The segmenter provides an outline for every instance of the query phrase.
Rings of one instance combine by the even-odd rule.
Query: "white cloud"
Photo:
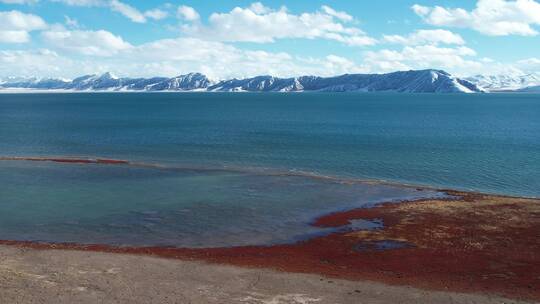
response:
[[[156,20],[160,20],[164,19],[168,17],[168,12],[165,11],[160,9],[153,9],[145,12],[144,15],[149,18]]]
[[[51,0],[49,1],[56,2],[60,2],[68,5],[75,6],[89,6],[87,7],[94,6],[105,6],[106,4],[105,0]]]
[[[188,6],[182,5],[178,7],[177,12],[177,17],[180,19],[188,21],[195,21],[199,20],[200,17],[197,11],[193,8]]]
[[[304,75],[318,75],[327,76],[348,73],[388,72],[398,70],[433,68],[445,69],[460,76],[518,67],[525,72],[526,66],[540,70],[540,58],[525,59],[511,65],[504,65],[485,58],[477,58],[474,50],[465,46],[465,42],[461,36],[452,32],[440,29],[416,31],[408,35],[386,35],[383,40],[387,42],[401,44],[398,50],[388,49],[366,52],[362,58],[353,54],[348,58],[333,54],[316,58],[282,52],[242,49],[225,41],[271,42],[280,39],[325,39],[349,45],[369,45],[376,42],[355,26],[354,18],[325,6],[315,12],[293,14],[283,7],[277,10],[265,6],[256,2],[247,8],[236,8],[227,13],[211,15],[207,22],[202,22],[197,11],[190,7],[180,6],[177,11],[188,37],[158,40],[138,45],[132,45],[119,36],[104,30],[95,31],[79,29],[76,20],[66,17],[65,28],[61,25],[47,25],[39,16],[13,11],[0,13],[0,42],[20,43],[30,41],[30,31],[43,31],[40,35],[48,50],[0,51],[0,75],[21,76],[29,73],[39,76],[62,76],[73,77],[83,74],[110,71],[122,76],[171,76],[192,72],[202,72],[215,79],[247,77],[264,74],[286,77]],[[136,20],[141,13],[144,20],[166,18],[167,10],[173,7],[162,7],[142,13],[137,10],[125,13]],[[84,0],[61,0],[70,2],[74,5],[95,5],[96,1]],[[430,14],[431,10],[416,7],[417,11]]]
[[[324,69],[328,71],[326,75],[332,76],[337,75],[351,73],[364,73],[369,71],[366,68],[359,65],[355,62],[349,59],[332,54],[325,57],[325,59],[320,62],[320,65],[324,67]]]
[[[532,26],[540,25],[540,4],[534,0],[517,0],[513,1],[501,0],[478,0],[475,8],[471,12],[461,8],[445,8],[440,6],[430,7],[422,6],[417,4],[412,7],[413,11],[423,19],[427,23],[432,25],[470,28],[487,35],[496,36],[515,35],[530,36],[537,35],[538,31]]]
[[[540,58],[537,58],[533,57],[531,58],[523,59],[518,61],[516,64],[517,68],[528,73],[537,73],[540,77]]]
[[[5,43],[24,43],[30,41],[30,36],[29,32],[37,30],[41,30],[47,28],[46,22],[40,17],[32,14],[28,14],[13,10],[14,11],[0,11],[0,42]]]
[[[132,21],[136,23],[146,23],[148,18],[156,20],[160,20],[164,19],[168,16],[167,12],[161,9],[157,8],[142,12],[136,8],[130,5],[119,0],[49,0],[55,2],[60,2],[72,6],[97,7],[108,7],[113,11],[118,13],[124,16]]]
[[[112,0],[110,3],[110,9],[121,14],[128,18],[134,22],[139,23],[144,23],[146,22],[146,18],[140,11],[133,7],[117,0]]]
[[[260,2],[255,2],[250,5],[250,9],[257,14],[265,14],[270,12],[271,10],[271,9],[265,6]]]
[[[412,6],[413,11],[418,15],[423,16],[425,16],[429,14],[431,10],[431,8],[425,6],[421,6],[421,5],[416,4]]]
[[[531,58],[525,59],[518,61],[519,64],[524,65],[536,66],[540,67],[540,59],[538,58],[534,58],[535,57]]]
[[[23,13],[18,11],[12,10],[14,11],[8,11],[0,12],[0,20],[2,20],[0,23],[0,30],[21,30],[30,31],[43,29],[47,27],[47,25],[44,20],[40,17],[36,15]]]
[[[240,78],[266,74],[283,77],[306,75],[331,75],[360,71],[354,61],[334,55],[321,58],[302,58],[283,52],[272,52],[257,50],[243,50],[225,43],[214,41],[206,41],[194,38],[163,39],[136,46],[126,45],[120,40],[104,42],[102,35],[111,36],[94,32],[71,31],[55,32],[44,32],[44,39],[48,39],[50,50],[30,51],[0,51],[0,76],[12,76],[75,77],[84,74],[111,71],[120,76],[147,77],[159,75],[172,76],[193,72],[201,72],[214,79]],[[82,55],[71,57],[69,52],[75,52]]]
[[[434,45],[420,45],[418,46],[406,46],[400,51],[390,50],[386,49],[378,51],[370,51],[365,53],[364,64],[374,71],[383,71],[388,72],[397,70],[422,69],[434,68],[447,70],[451,72],[456,72],[461,74],[466,73],[468,69],[480,69],[483,65],[478,61],[469,58],[476,56],[476,51],[464,46],[454,47],[441,47]]]
[[[363,58],[356,60],[332,54],[317,58],[297,56],[283,52],[271,52],[259,50],[244,50],[227,43],[190,38],[164,39],[138,45],[130,45],[121,38],[107,32],[49,30],[44,33],[44,38],[49,44],[50,50],[0,51],[0,76],[12,76],[75,77],[84,74],[105,72],[110,71],[120,76],[140,77],[161,76],[173,76],[193,72],[201,72],[214,79],[239,78],[268,74],[280,77],[307,75],[331,76],[347,73],[377,73],[401,70],[433,68],[443,69],[460,76],[468,76],[476,74],[493,74],[533,72],[533,64],[537,72],[540,65],[540,58],[528,58],[512,64],[504,64],[476,57],[476,52],[464,46],[442,47],[431,45],[405,46],[399,50],[384,49],[377,51],[365,52]]]
[[[330,7],[325,5],[324,5],[320,8],[327,14],[343,21],[348,22],[353,21],[353,17],[345,12],[339,11],[337,11]]]
[[[289,54],[281,52],[275,53],[263,51],[249,51],[240,49],[230,45],[214,41],[206,41],[194,38],[177,38],[175,39],[165,39],[143,44],[122,53],[122,57],[133,60],[132,65],[136,58],[148,73],[173,75],[195,71],[202,72],[213,78],[245,77],[263,74],[285,75],[289,73],[298,73],[302,68],[294,64],[294,60]]]
[[[41,33],[44,41],[55,48],[84,55],[101,56],[111,56],[116,54],[120,51],[128,49],[132,47],[129,43],[125,42],[122,38],[104,30],[96,31],[87,31],[77,30],[73,31],[63,30],[58,30],[54,31],[46,31]]]
[[[121,37],[104,30],[93,31],[79,29],[77,20],[65,16],[65,27],[59,24],[49,26],[38,16],[23,14],[19,12],[9,12],[0,24],[1,40],[7,40],[8,33],[10,42],[29,40],[27,30],[42,30],[40,37],[49,49],[39,50],[0,51],[0,73],[10,75],[63,76],[74,77],[84,73],[112,71],[119,75],[134,76],[153,76],[158,75],[171,76],[196,71],[202,72],[213,78],[247,77],[264,74],[286,77],[308,74],[329,75],[355,70],[355,63],[348,59],[333,55],[317,59],[297,57],[284,52],[271,52],[260,50],[244,50],[222,42],[191,37],[158,40],[135,46],[127,42]],[[303,17],[286,13],[285,8],[278,12],[271,10],[259,3],[254,3],[249,7],[255,12],[267,14],[282,14],[287,18],[291,16],[297,21],[303,18],[310,22],[316,22],[318,18],[326,22],[325,32],[316,35],[339,41],[369,39],[363,36],[355,36],[360,30],[344,27],[331,16],[321,13],[308,14]],[[201,20],[196,10],[185,7],[179,11],[184,21],[189,20],[194,24]],[[103,5],[102,1],[61,0],[65,3],[72,5],[90,6]],[[153,17],[146,11],[145,18],[162,18],[158,11]]]
[[[26,51],[18,50],[0,50],[0,76],[45,76],[47,75],[60,77],[62,72],[73,70],[73,66],[67,63],[72,60],[61,58],[55,52],[48,50],[30,50]]]
[[[311,13],[291,14],[284,6],[277,10],[266,7],[258,2],[246,8],[237,7],[227,13],[214,13],[209,17],[208,24],[204,25],[199,22],[187,23],[182,26],[183,32],[194,37],[223,41],[235,41],[265,43],[273,42],[277,39],[296,38],[314,39],[319,38],[337,41],[348,45],[359,46],[371,45],[375,44],[376,40],[366,35],[363,31],[356,27],[344,25],[343,21],[351,21],[352,17],[343,12],[338,12],[327,6],[323,6],[321,11]],[[186,21],[198,21],[198,13],[189,7],[182,7],[178,14]]]
[[[28,32],[24,31],[0,31],[0,43],[25,43],[29,41],[30,40],[30,36]]]
[[[453,33],[449,31],[440,29],[436,29],[434,30],[419,30],[407,36],[393,35],[386,35],[382,38],[387,42],[408,45],[436,44],[442,43],[443,44],[452,44],[461,45],[466,44],[462,37],[458,34]]]

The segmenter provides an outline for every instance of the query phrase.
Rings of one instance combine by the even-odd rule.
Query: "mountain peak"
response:
[[[109,72],[105,72],[107,73],[104,73],[100,76],[97,78],[102,79],[120,79],[111,73]]]

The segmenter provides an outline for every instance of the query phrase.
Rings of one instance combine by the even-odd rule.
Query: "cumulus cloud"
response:
[[[36,15],[23,13],[18,11],[12,10],[14,11],[0,11],[0,42],[5,43],[24,43],[30,41],[30,36],[29,32],[37,30],[41,30],[47,28],[46,22],[40,17]]]
[[[524,71],[528,73],[537,73],[540,77],[540,58],[532,57],[531,58],[523,59],[518,61],[516,65],[519,69]]]
[[[340,20],[347,22],[353,21],[354,18],[350,15],[345,12],[339,11],[337,11],[330,7],[325,5],[324,4],[321,8],[325,13],[331,16],[333,16]]]
[[[317,39],[317,38],[337,41],[351,46],[363,46],[376,44],[376,40],[366,35],[363,31],[356,27],[345,25],[346,22],[352,21],[352,17],[344,12],[338,12],[327,6],[323,6],[320,11],[310,13],[292,14],[285,7],[275,10],[265,6],[260,3],[256,3],[246,8],[237,7],[226,13],[212,13],[206,25],[199,22],[188,22],[182,25],[183,32],[194,37],[223,41],[234,41],[264,43],[273,42],[278,39],[294,38]],[[193,8],[183,6],[179,11],[180,18],[187,21],[199,21],[199,15]]]
[[[271,12],[269,11],[273,11],[268,7],[264,6],[261,2],[254,2],[256,3],[252,3],[249,8],[254,12],[258,14],[265,14]]]
[[[433,30],[419,30],[407,36],[395,35],[387,35],[383,36],[384,41],[391,43],[394,43],[408,45],[435,44],[452,44],[461,45],[465,44],[464,39],[458,34],[453,33],[450,31],[439,29]]]
[[[8,11],[0,12],[0,20],[3,20],[0,23],[0,30],[21,30],[30,31],[43,29],[47,26],[44,20],[40,17],[36,15],[23,13],[18,11],[12,10],[14,11]]]
[[[126,42],[120,37],[104,31],[71,31],[58,29],[43,32],[43,39],[48,43],[49,49],[43,50],[14,51],[10,50],[0,51],[0,76],[13,76],[76,77],[82,74],[112,72],[120,76],[142,77],[159,76],[173,76],[193,72],[201,72],[213,79],[240,78],[266,74],[282,77],[309,75],[331,76],[348,73],[377,73],[401,70],[433,68],[443,69],[460,76],[468,76],[480,73],[495,74],[527,71],[526,67],[540,64],[540,58],[528,58],[513,64],[502,64],[481,58],[477,58],[474,50],[464,46],[443,47],[435,45],[407,45],[399,50],[386,49],[366,52],[361,56],[344,57],[333,54],[317,58],[300,56],[284,52],[272,52],[260,50],[246,50],[224,42],[203,40],[189,37],[158,40],[138,45],[132,45]]]
[[[533,58],[524,59],[517,62],[522,65],[536,66],[540,67],[540,60],[539,58],[531,57]]]
[[[171,76],[192,72],[202,72],[215,79],[248,77],[264,74],[286,77],[304,75],[315,75],[328,76],[349,73],[374,73],[413,69],[437,68],[461,75],[467,75],[514,69],[522,71],[540,69],[540,58],[530,58],[511,64],[504,65],[484,57],[478,57],[474,50],[465,46],[465,41],[460,35],[444,29],[418,30],[407,35],[384,35],[381,42],[397,44],[384,49],[360,53],[352,53],[347,57],[332,54],[315,58],[283,52],[245,49],[230,43],[240,41],[266,43],[282,39],[316,39],[338,42],[347,45],[371,45],[377,42],[357,27],[354,18],[345,12],[338,11],[328,6],[322,6],[318,11],[295,14],[284,7],[274,9],[257,2],[245,8],[237,7],[228,12],[213,14],[205,21],[193,7],[177,6],[176,13],[181,22],[184,37],[158,40],[136,45],[131,44],[118,35],[104,30],[86,30],[79,28],[77,21],[66,16],[64,25],[49,25],[38,16],[14,11],[0,12],[0,43],[24,43],[30,40],[32,31],[41,31],[41,40],[48,49],[28,50],[0,50],[0,76],[22,76],[30,74],[40,76],[65,76],[72,77],[84,74],[110,71],[122,76]],[[56,0],[71,5],[105,7],[120,13],[136,23],[167,18],[169,12],[174,14],[172,5],[143,12],[118,0]],[[415,5],[414,10],[428,20],[433,14],[434,8]],[[475,12],[459,11],[464,17]]]
[[[128,18],[134,22],[139,23],[145,23],[146,21],[146,17],[140,11],[133,7],[117,0],[112,0],[110,3],[110,9],[121,14]]]
[[[334,55],[320,58],[307,58],[295,56],[285,52],[272,52],[261,50],[245,50],[216,39],[210,40],[197,37],[185,37],[159,40],[137,45],[132,45],[121,37],[105,30],[82,30],[75,19],[65,16],[65,27],[59,24],[49,26],[37,16],[15,12],[11,12],[3,16],[0,28],[6,34],[0,35],[2,41],[9,35],[11,41],[27,41],[29,30],[41,30],[40,39],[49,49],[36,50],[2,51],[0,55],[1,70],[9,75],[20,74],[43,76],[67,76],[72,77],[85,73],[112,71],[119,75],[134,76],[153,76],[158,75],[171,76],[194,71],[202,72],[215,79],[238,77],[248,77],[263,74],[270,74],[283,77],[296,76],[308,74],[331,75],[359,70],[354,61]],[[326,8],[321,12],[298,15],[289,14],[285,8],[275,11],[259,3],[254,3],[246,9],[253,14],[259,14],[266,18],[293,18],[293,24],[303,24],[305,32],[306,23],[319,26],[311,33],[298,36],[304,38],[320,37],[354,44],[363,39],[370,40],[360,30],[344,26],[339,20],[349,19],[343,13]],[[123,10],[123,14],[130,15],[132,20],[142,21],[142,17],[137,12],[125,7],[118,1],[82,0],[58,0],[70,5],[108,7],[111,3],[116,5],[116,10]],[[192,7],[180,6],[177,11],[180,18],[191,25],[200,24],[200,16]],[[165,17],[161,11],[142,13],[144,18],[160,19]],[[272,32],[269,39],[293,38]],[[315,24],[321,20],[324,24]]]
[[[439,6],[429,7],[416,4],[412,6],[413,11],[423,19],[427,23],[432,25],[470,28],[484,34],[494,36],[518,35],[527,36],[537,35],[538,33],[534,26],[540,25],[540,4],[534,0],[517,0],[513,1],[501,0],[478,0],[476,6],[472,11],[468,11],[462,8],[447,8]]]
[[[118,13],[124,16],[132,21],[136,23],[146,23],[148,18],[156,20],[160,20],[165,18],[169,15],[167,12],[161,9],[157,8],[142,12],[136,8],[130,5],[119,0],[50,0],[50,1],[63,3],[67,5],[73,6],[94,7],[107,7],[113,11]]]
[[[105,33],[77,31],[48,31],[43,34],[48,41],[50,49],[35,51],[0,51],[0,76],[16,76],[75,77],[84,74],[111,71],[120,76],[145,77],[160,75],[165,76],[173,76],[193,72],[201,72],[214,79],[237,78],[250,77],[263,74],[285,77],[305,75],[321,75],[326,76],[361,71],[354,61],[334,55],[320,58],[302,58],[283,52],[271,52],[259,50],[245,50],[222,42],[201,40],[196,38],[186,38],[164,39],[142,44],[137,46],[125,45],[119,37],[114,38]],[[74,59],[70,52],[81,54]]]
[[[47,75],[60,77],[62,72],[66,72],[66,68],[73,69],[73,65],[67,63],[72,60],[60,57],[55,52],[45,49],[41,50],[0,50],[0,75],[5,76],[22,76]]]
[[[128,49],[132,47],[132,45],[126,42],[120,37],[113,34],[107,31],[102,30],[96,31],[87,31],[77,30],[73,31],[63,30],[55,30],[42,32],[42,37],[44,41],[55,48],[84,55],[99,56],[111,56],[116,54],[120,51]]]
[[[174,39],[165,39],[143,44],[123,52],[121,57],[128,60],[131,64],[126,64],[125,68],[139,64],[139,68],[132,67],[134,71],[140,69],[140,65],[144,65],[144,71],[160,75],[165,74],[169,76],[188,72],[197,71],[207,74],[210,78],[219,79],[237,77],[249,77],[264,74],[270,74],[276,76],[290,76],[316,73],[326,75],[332,71],[327,71],[324,66],[317,63],[308,64],[285,52],[270,52],[259,50],[244,50],[228,44],[216,41],[208,41],[195,38],[178,38]]]
[[[51,0],[49,1],[56,2],[60,2],[68,5],[75,6],[89,6],[87,7],[94,6],[101,6],[106,5],[107,2],[104,0]]]
[[[30,40],[30,36],[28,32],[24,31],[0,31],[0,43],[25,43],[29,41]]]
[[[441,47],[434,45],[420,45],[418,46],[407,46],[399,51],[386,49],[378,51],[370,51],[365,53],[365,58],[364,63],[368,66],[370,70],[381,71],[387,71],[435,68],[453,71],[464,72],[468,69],[478,69],[483,66],[479,61],[469,58],[477,55],[475,51],[465,46],[451,47]]]
[[[149,18],[156,20],[160,20],[164,19],[168,17],[168,12],[165,11],[161,9],[153,9],[145,12],[144,15]]]
[[[195,21],[199,20],[200,16],[197,11],[193,8],[188,6],[182,5],[178,7],[177,12],[177,17],[182,20],[189,21]]]
[[[350,59],[343,57],[331,54],[332,55],[327,55],[324,59],[320,60],[316,60],[316,64],[322,66],[327,71],[326,75],[331,76],[344,74],[359,73],[364,73],[371,72],[367,68],[361,65]]]

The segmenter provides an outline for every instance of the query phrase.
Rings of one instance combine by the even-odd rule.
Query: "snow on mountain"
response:
[[[205,89],[213,83],[204,75],[199,73],[191,73],[189,74],[180,76],[164,80],[159,82],[152,86],[147,89],[155,91],[166,90],[196,90]]]
[[[205,89],[211,85],[211,81],[205,76],[199,73],[193,73],[171,78],[160,77],[148,78],[118,78],[110,73],[106,73],[101,75],[87,75],[76,78],[71,81],[62,79],[45,79],[29,78],[23,79],[19,78],[15,79],[6,79],[0,82],[0,88],[7,88],[51,90],[92,91],[183,91],[187,91]]]
[[[66,86],[66,89],[83,90],[106,90],[116,88],[122,86],[123,79],[114,76],[110,73],[106,73],[101,75],[88,75],[84,76],[74,79],[71,83]]]
[[[31,79],[12,81],[6,81],[0,84],[0,88],[52,89],[59,90],[86,91],[218,91],[235,92],[239,91],[260,92],[290,92],[313,91],[342,92],[348,91],[367,92],[385,91],[418,93],[422,92],[441,93],[464,93],[483,92],[483,90],[469,81],[457,78],[443,71],[437,70],[422,70],[418,71],[408,71],[383,74],[349,74],[333,77],[306,76],[291,78],[279,78],[271,76],[259,76],[251,78],[226,80],[214,83],[201,73],[192,73],[171,78],[158,77],[150,78],[118,78],[109,73],[98,75],[86,75],[70,81],[59,79]]]
[[[27,81],[31,79],[37,79],[37,78],[19,77],[6,77],[4,78],[0,78],[0,87],[2,84],[9,83],[14,83],[18,82]]]
[[[534,74],[518,75],[478,75],[466,78],[465,79],[489,91],[514,91],[523,89],[527,87],[540,86],[540,73],[532,73]]]
[[[257,76],[257,77],[245,79],[235,79],[222,81],[208,88],[209,91],[228,91],[232,92],[239,91],[257,91],[261,92],[266,91],[282,92],[303,91],[304,89],[300,82],[297,78],[288,78],[284,79],[271,76]]]
[[[43,78],[44,79],[36,78],[7,78],[0,84],[0,88],[2,87],[7,88],[30,89],[63,89],[71,81],[63,79]]]
[[[224,81],[209,87],[208,90],[213,91],[258,91],[262,92],[269,91],[291,92],[298,91],[319,91],[340,92],[351,91],[364,92],[387,91],[417,93],[421,92],[444,93],[463,93],[482,92],[482,90],[473,84],[465,80],[459,79],[443,71],[435,70],[421,70],[419,71],[413,71],[397,72],[386,74],[350,74],[334,77],[322,77],[306,76],[295,78],[277,78],[270,76],[261,76],[240,80],[236,79]]]

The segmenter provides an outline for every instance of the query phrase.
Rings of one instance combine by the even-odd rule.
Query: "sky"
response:
[[[329,76],[350,73],[382,73],[403,70],[434,68],[445,70],[458,76],[487,75],[516,75],[540,72],[540,3],[536,0],[387,0],[370,1],[348,0],[289,0],[243,1],[219,0],[0,0],[0,77],[60,77],[70,79],[82,75],[109,72],[121,77],[175,76],[199,71],[212,79],[239,78],[261,75],[284,77],[307,75]]]

